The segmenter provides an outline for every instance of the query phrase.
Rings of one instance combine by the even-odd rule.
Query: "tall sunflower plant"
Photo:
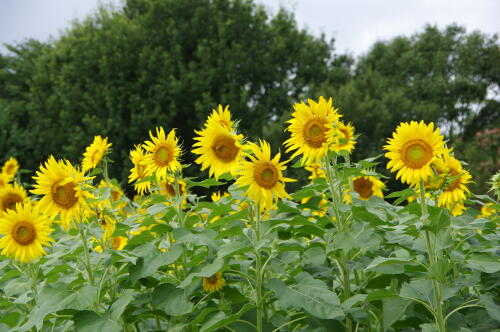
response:
[[[499,328],[498,281],[499,201],[485,195],[475,195],[467,188],[472,178],[434,125],[415,121],[400,124],[381,150],[385,155],[358,161],[351,159],[358,135],[329,97],[296,103],[286,124],[287,138],[282,147],[272,146],[264,140],[251,141],[240,129],[228,106],[217,106],[194,133],[194,146],[189,150],[173,128],[154,127],[146,138],[130,149],[129,179],[110,179],[107,170],[113,152],[111,140],[97,135],[83,154],[81,166],[51,157],[38,168],[31,188],[23,186],[16,175],[20,164],[13,158],[7,160],[0,175],[0,331],[40,330],[126,331],[492,331]],[[387,168],[407,188],[389,194],[384,183],[391,174],[380,175],[381,165],[387,162]],[[205,176],[190,178],[183,174],[187,153],[194,155],[194,164]],[[288,167],[302,169],[302,178],[292,179],[287,175]],[[303,183],[296,192],[290,192],[291,182]],[[498,188],[497,176],[492,179],[495,193]]]

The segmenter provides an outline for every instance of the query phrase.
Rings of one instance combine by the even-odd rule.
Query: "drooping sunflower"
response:
[[[160,186],[159,190],[161,195],[166,195],[169,197],[174,197],[176,194],[175,181],[175,177],[171,176],[168,176],[165,180],[160,182]],[[179,195],[183,196],[186,192],[186,184],[182,179],[178,179],[178,185]]]
[[[103,139],[101,136],[95,136],[93,141],[90,146],[87,147],[85,152],[83,156],[84,156],[82,163],[82,170],[85,172],[95,168],[106,154],[106,152],[112,144],[108,143],[108,139],[107,137]]]
[[[418,185],[421,179],[425,181],[433,173],[430,165],[437,156],[445,152],[443,137],[440,133],[439,127],[435,131],[433,122],[427,125],[422,121],[419,123],[412,121],[409,123],[401,123],[393,134],[393,138],[389,138],[384,148],[389,151],[384,155],[390,159],[387,166],[392,172],[397,172],[396,178],[401,178],[402,182],[414,186]]]
[[[211,114],[208,117],[206,122],[205,123],[205,127],[208,128],[212,127],[215,125],[221,125],[227,129],[227,130],[231,130],[233,129],[235,124],[234,123],[231,119],[231,114],[229,110],[229,105],[227,105],[224,109],[222,105],[218,105],[218,109],[213,109]]]
[[[438,197],[438,206],[444,206],[451,210],[457,204],[463,205],[466,198],[466,194],[470,192],[466,185],[471,182],[471,176],[469,172],[463,169],[460,161],[449,155],[442,156],[447,173],[439,175],[445,177],[445,183],[441,192]]]
[[[271,160],[271,155],[270,146],[266,141],[260,140],[260,146],[253,143],[248,143],[248,148],[253,154],[247,154],[249,160],[242,161],[237,172],[238,177],[235,183],[238,187],[247,187],[245,194],[260,205],[261,209],[271,209],[279,198],[291,197],[285,192],[285,182],[291,182],[295,180],[283,176],[283,172],[286,168],[286,162],[280,162],[280,152]]]
[[[242,147],[243,135],[235,133],[220,124],[217,123],[200,131],[194,131],[198,136],[193,139],[197,141],[193,146],[193,153],[200,155],[194,162],[202,165],[201,170],[209,169],[209,176],[218,179],[222,174],[227,173],[234,175],[242,156]]]
[[[354,128],[350,122],[347,125],[340,121],[334,122],[334,127],[333,134],[329,137],[330,149],[336,152],[345,151],[351,153],[355,146],[356,142],[354,135]]]
[[[179,139],[175,136],[175,129],[171,129],[167,137],[162,127],[156,128],[156,137],[150,132],[151,141],[147,141],[143,146],[148,153],[146,155],[146,159],[150,172],[156,173],[157,179],[166,179],[168,173],[174,172],[182,167],[178,159],[181,154],[181,149],[178,144]]]
[[[0,172],[0,187],[7,185],[12,179],[12,177],[11,177],[6,174],[2,172],[1,174]]]
[[[134,185],[135,190],[141,195],[142,195],[146,192],[150,191],[151,182],[144,179],[152,175],[151,171],[148,167],[148,161],[144,152],[144,151],[140,145],[137,145],[135,149],[130,151],[130,158],[134,166],[130,171],[129,179],[129,183],[136,181]]]
[[[353,184],[353,190],[358,193],[359,199],[364,200],[368,200],[370,197],[375,196],[383,198],[383,194],[382,190],[385,186],[383,182],[376,178],[372,176],[358,176],[353,178],[352,182]],[[352,196],[348,193],[344,195],[344,200],[348,203],[352,203]]]
[[[27,194],[24,188],[16,183],[11,184],[7,184],[0,188],[0,213],[5,212],[10,209],[11,210],[15,209],[16,203],[21,203],[27,201]]]
[[[288,152],[296,150],[291,157],[291,160],[302,153],[302,165],[306,164],[308,165],[318,160],[327,153],[329,145],[328,138],[333,135],[333,130],[332,123],[338,121],[341,116],[332,106],[332,98],[327,101],[321,96],[317,104],[314,100],[308,100],[309,105],[303,103],[296,103],[292,115],[292,119],[288,121],[289,126],[285,129],[291,133],[291,137],[284,142]]]
[[[51,155],[44,165],[40,165],[40,171],[35,172],[38,175],[33,177],[36,182],[35,189],[31,190],[32,194],[43,195],[39,202],[40,208],[44,209],[50,216],[54,217],[59,214],[61,215],[60,223],[67,230],[73,222],[81,222],[84,217],[87,216],[90,210],[86,199],[94,196],[88,191],[93,188],[85,182],[91,180],[91,177],[85,177],[83,173],[74,168],[69,161],[57,160]]]
[[[8,177],[13,178],[19,169],[19,164],[15,158],[11,157],[5,162],[5,163],[2,168],[2,173],[6,174]]]
[[[50,237],[51,231],[49,218],[36,205],[26,202],[25,204],[17,203],[14,209],[10,209],[0,215],[0,235],[4,235],[0,240],[0,247],[2,250],[2,254],[10,258],[13,258],[23,263],[31,262],[46,254],[42,246],[50,246],[50,242],[53,241]]]
[[[202,286],[205,291],[211,293],[216,292],[222,289],[225,285],[225,281],[223,277],[221,272],[217,272],[217,273],[210,277],[204,277],[202,282]]]

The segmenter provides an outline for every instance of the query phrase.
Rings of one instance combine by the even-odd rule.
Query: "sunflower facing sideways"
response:
[[[445,178],[442,190],[438,197],[438,206],[444,206],[451,210],[457,204],[462,205],[466,198],[466,194],[468,194],[469,190],[466,186],[466,184],[470,183],[472,178],[469,172],[463,169],[460,161],[449,155],[444,155],[443,158],[446,174],[438,175]]]
[[[83,189],[91,189],[91,186],[85,183],[91,177],[85,177],[83,173],[74,168],[69,161],[57,160],[51,155],[44,165],[40,165],[40,171],[35,172],[38,175],[33,177],[36,182],[35,189],[31,190],[32,194],[43,195],[39,202],[40,208],[44,209],[50,216],[54,217],[60,213],[61,217],[60,223],[67,231],[73,222],[82,222],[81,218],[88,214],[89,208],[86,199],[92,197],[91,193]]]
[[[336,121],[334,125],[335,131],[334,129],[333,134],[329,139],[330,145],[330,149],[336,152],[346,151],[350,154],[354,148],[356,141],[354,135],[354,127],[350,123],[346,125],[340,121]]]
[[[332,124],[338,121],[341,116],[332,106],[332,98],[327,101],[321,96],[318,103],[312,100],[308,100],[309,105],[303,103],[296,103],[292,115],[292,119],[288,121],[289,126],[285,129],[291,133],[291,137],[284,142],[288,152],[296,150],[291,157],[291,160],[302,153],[302,165],[309,165],[318,160],[326,154],[329,148],[329,139],[333,134],[333,129]]]
[[[107,143],[108,139],[106,136],[103,140],[101,136],[95,136],[93,141],[91,145],[86,148],[86,151],[83,156],[84,156],[82,163],[82,170],[85,172],[95,168],[103,158],[105,156],[106,152],[112,144],[111,143]]]
[[[15,158],[11,157],[5,162],[5,163],[2,168],[2,173],[6,174],[8,177],[13,178],[16,174],[19,169],[19,164]]]
[[[0,187],[7,185],[12,179],[11,177],[6,174],[2,172],[1,174],[0,172]]]
[[[422,121],[419,123],[412,121],[409,123],[401,123],[393,134],[393,138],[389,138],[384,148],[389,151],[384,155],[389,159],[387,167],[392,172],[397,172],[396,178],[401,178],[402,183],[407,183],[412,186],[417,186],[421,180],[426,181],[433,173],[431,166],[432,161],[438,156],[446,152],[443,139],[439,129],[434,130],[434,123],[427,125]]]
[[[220,124],[216,123],[200,131],[194,131],[198,136],[193,139],[197,141],[193,146],[193,153],[200,155],[194,162],[201,164],[201,170],[209,169],[209,176],[218,179],[222,174],[229,173],[234,176],[234,175],[242,156],[242,147],[243,135],[238,135]]]
[[[28,263],[33,261],[46,254],[42,246],[50,246],[50,242],[54,241],[49,237],[52,231],[50,227],[50,221],[46,215],[42,213],[36,204],[34,206],[28,202],[24,204],[18,203],[14,209],[9,209],[7,212],[0,215],[0,235],[4,235],[0,239],[0,247],[2,250],[2,254],[9,258],[13,258],[23,263]]]
[[[8,184],[0,188],[0,212],[7,212],[7,210],[11,210],[15,208],[16,203],[21,203],[27,200],[27,194],[24,188],[16,183],[12,184]]]
[[[260,140],[260,146],[250,142],[247,147],[253,154],[247,154],[248,160],[242,161],[237,172],[238,177],[235,183],[238,187],[246,187],[246,195],[257,203],[261,209],[271,209],[279,198],[289,197],[285,190],[285,182],[291,182],[296,180],[283,177],[283,171],[286,169],[285,162],[279,162],[280,156],[280,152],[271,160],[271,155],[270,146],[266,141]]]
[[[211,293],[217,292],[225,286],[225,281],[223,277],[221,272],[216,272],[213,276],[209,277],[204,277],[202,282],[202,286],[205,291]]]
[[[153,173],[156,173],[157,180],[166,179],[167,173],[171,173],[181,169],[182,167],[178,159],[181,154],[181,149],[178,144],[179,139],[175,136],[175,129],[172,129],[166,137],[163,127],[156,128],[156,137],[150,132],[151,141],[147,141],[143,146],[148,153],[146,155],[146,159],[149,170]]]
[[[209,128],[215,125],[221,125],[228,130],[232,130],[233,129],[235,124],[234,123],[231,119],[231,114],[229,110],[229,105],[224,108],[220,105],[219,105],[217,110],[213,109],[211,114],[208,117],[206,122],[205,123],[205,127]]]
[[[137,145],[135,149],[130,151],[130,158],[134,166],[130,171],[129,179],[129,183],[136,181],[135,182],[134,187],[139,194],[142,195],[145,193],[150,191],[151,182],[144,179],[152,175],[152,173],[148,167],[148,161],[145,153],[141,146]]]

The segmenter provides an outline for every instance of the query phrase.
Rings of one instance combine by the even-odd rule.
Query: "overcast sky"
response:
[[[315,34],[324,33],[327,38],[335,37],[336,41],[336,49],[341,52],[348,51],[356,55],[366,52],[376,40],[386,40],[398,35],[408,35],[421,30],[426,23],[436,24],[441,27],[454,22],[464,26],[470,31],[477,30],[491,34],[500,32],[500,0],[333,0],[256,0],[275,13],[281,5],[294,13],[300,26],[308,29]],[[0,0],[0,52],[7,51],[2,43],[14,43],[29,38],[47,41],[50,36],[56,38],[75,19],[80,19],[93,12],[99,3],[109,3],[120,4],[122,0]]]

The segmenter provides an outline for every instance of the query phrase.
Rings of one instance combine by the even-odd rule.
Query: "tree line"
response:
[[[476,190],[482,192],[486,189],[485,181],[499,166],[500,116],[500,49],[497,36],[468,31],[456,24],[442,29],[428,25],[420,33],[375,43],[366,54],[356,57],[336,51],[334,41],[298,28],[292,13],[282,10],[273,16],[251,0],[127,0],[121,9],[100,8],[83,21],[75,22],[59,38],[45,43],[32,40],[8,46],[9,54],[0,54],[0,157],[15,156],[24,168],[35,170],[51,154],[78,163],[85,148],[96,135],[108,136],[113,144],[111,175],[125,180],[131,166],[128,155],[130,149],[147,138],[148,131],[159,125],[177,129],[187,152],[193,143],[194,129],[199,129],[207,115],[219,104],[229,105],[234,117],[241,120],[240,128],[250,138],[265,137],[277,148],[285,140],[284,123],[289,117],[294,102],[329,95],[360,134],[354,156],[355,160],[381,152],[381,148],[399,122],[414,120],[434,121],[442,127],[448,139],[458,146],[455,153],[467,162],[476,180]],[[188,151],[183,159],[189,163],[194,158]]]

